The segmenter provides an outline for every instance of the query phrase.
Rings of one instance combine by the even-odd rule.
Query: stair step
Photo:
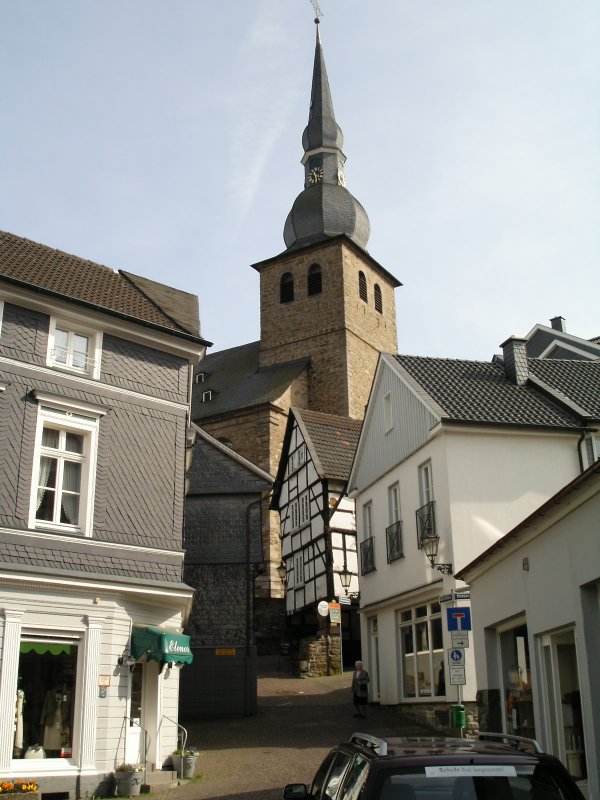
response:
[[[146,774],[144,782],[141,787],[142,793],[149,793],[177,786],[178,784],[178,778],[175,770],[149,770]]]

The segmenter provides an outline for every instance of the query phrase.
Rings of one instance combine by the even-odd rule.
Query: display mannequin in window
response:
[[[40,722],[43,729],[43,745],[47,756],[59,755],[62,748],[70,744],[71,691],[65,682],[46,691]]]

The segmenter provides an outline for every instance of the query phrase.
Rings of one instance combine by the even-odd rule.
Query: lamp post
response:
[[[430,535],[424,536],[421,540],[421,546],[430,562],[431,566],[444,574],[448,575],[452,574],[452,564],[441,564],[436,562],[439,548],[439,536],[432,532]]]
[[[346,596],[348,596],[349,589],[351,582],[352,577],[352,573],[345,566],[344,569],[340,570],[338,574],[340,579],[341,584]]]
[[[279,577],[284,588],[286,587],[287,583],[287,574],[286,565],[282,559],[276,570]]]

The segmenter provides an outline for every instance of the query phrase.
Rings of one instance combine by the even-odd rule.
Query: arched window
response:
[[[367,285],[365,274],[361,271],[359,271],[359,295],[361,299],[366,303],[368,302]]]
[[[322,274],[320,265],[316,264],[313,264],[309,267],[307,279],[308,293],[309,296],[318,294],[322,292]]]
[[[374,284],[374,300],[375,310],[380,313],[383,313],[383,305],[381,288],[378,284]]]
[[[283,303],[292,302],[294,299],[294,280],[291,273],[284,273],[280,280],[280,302]]]

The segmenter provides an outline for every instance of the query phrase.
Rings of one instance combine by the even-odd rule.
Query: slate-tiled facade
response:
[[[206,345],[199,332],[197,299],[183,292],[5,233],[0,233],[0,636],[1,643],[0,704],[17,710],[0,720],[0,779],[25,772],[39,781],[42,792],[63,792],[72,799],[85,794],[111,794],[110,775],[119,762],[144,762],[147,773],[162,766],[177,743],[177,727],[161,717],[178,718],[178,677],[158,662],[142,658],[128,668],[127,659],[136,627],[156,626],[177,638],[191,605],[192,589],[184,583],[182,539],[186,447],[190,405],[189,388],[193,366],[202,356]],[[39,717],[42,696],[62,697],[60,730],[50,717]],[[39,741],[45,758],[21,764],[28,748]],[[146,752],[142,746],[141,728],[147,731]],[[136,693],[143,682],[143,698]]]

